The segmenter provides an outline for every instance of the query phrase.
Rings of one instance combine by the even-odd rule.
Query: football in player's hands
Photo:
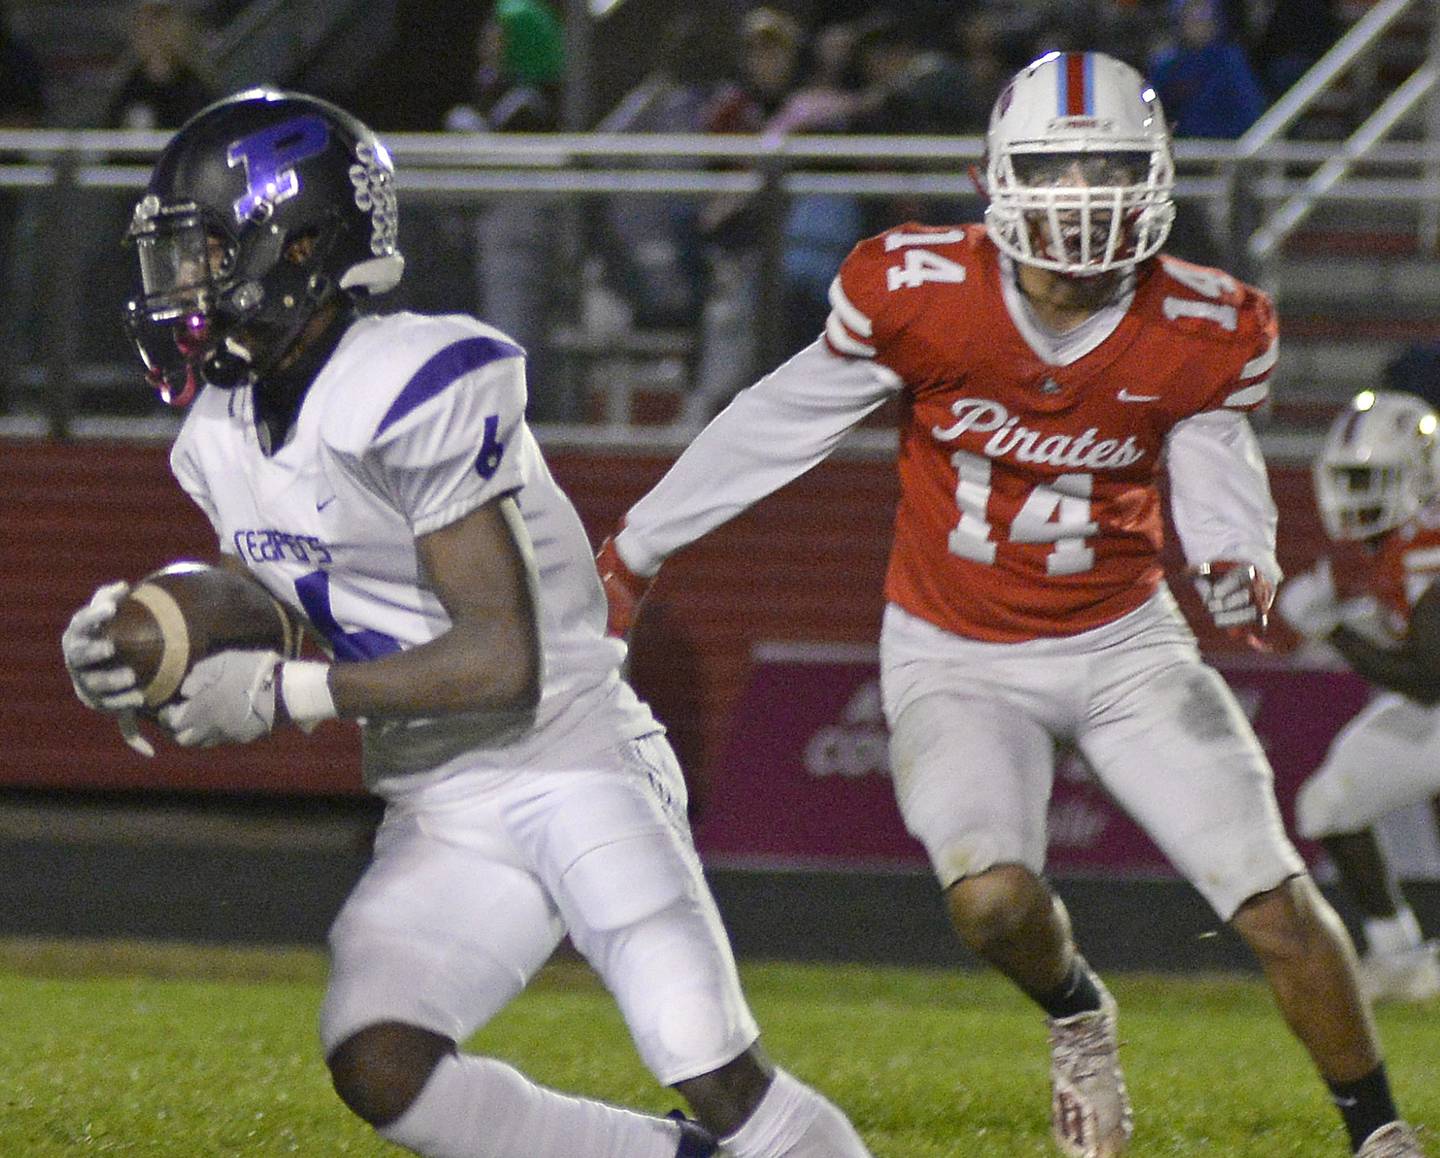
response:
[[[149,715],[175,700],[186,675],[199,660],[226,650],[264,650],[292,658],[299,653],[300,635],[284,608],[258,581],[235,571],[194,562],[178,562],[145,577],[123,597],[104,634],[115,644],[114,665],[132,668],[143,696],[143,710]]]

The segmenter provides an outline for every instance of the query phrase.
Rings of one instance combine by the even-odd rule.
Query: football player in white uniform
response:
[[[1440,821],[1440,583],[1440,418],[1422,399],[1406,393],[1365,391],[1335,419],[1314,467],[1315,495],[1328,534],[1334,541],[1363,544],[1369,568],[1353,591],[1340,593],[1329,557],[1282,585],[1276,606],[1281,616],[1305,637],[1329,644],[1359,673],[1383,689],[1336,737],[1320,768],[1303,785],[1296,801],[1296,823],[1300,835],[1323,843],[1348,894],[1361,911],[1367,948],[1359,966],[1363,990],[1374,1000],[1427,1000],[1440,994],[1440,958],[1436,942],[1425,942],[1416,914],[1404,898],[1374,830],[1380,819],[1406,806],[1428,802]]]
[[[738,397],[695,440],[598,554],[618,630],[666,558],[822,460],[852,426],[889,398],[900,399],[899,498],[881,634],[881,679],[897,802],[908,828],[926,847],[960,937],[1028,994],[1050,1018],[1053,1138],[1072,1158],[1108,1158],[1127,1147],[1133,1123],[1119,1060],[1115,1004],[1076,948],[1065,908],[1043,879],[1055,743],[1078,745],[1100,780],[1257,955],[1282,1011],[1341,1108],[1352,1148],[1366,1158],[1415,1158],[1420,1143],[1397,1114],[1369,1012],[1358,991],[1351,942],[1284,833],[1266,758],[1228,687],[1201,656],[1163,581],[1160,482],[1168,472],[1175,526],[1216,625],[1257,636],[1277,580],[1274,503],[1246,413],[1265,402],[1278,331],[1268,297],[1224,273],[1160,254],[1174,214],[1168,130],[1153,91],[1131,67],[1100,53],[1051,53],[1022,70],[998,97],[988,132],[986,224],[940,227],[907,224],[861,242],[841,264],[823,337]]]
[[[553,480],[525,420],[525,355],[503,334],[467,316],[371,315],[364,301],[400,280],[393,169],[385,148],[365,126],[330,104],[298,94],[255,89],[212,105],[183,126],[159,158],[130,230],[144,289],[126,312],[149,377],[171,400],[194,402],[171,454],[175,476],[215,525],[223,562],[248,570],[322,638],[333,663],[236,650],[197,663],[161,723],[182,746],[250,742],[285,722],[307,728],[333,716],[360,720],[365,783],[387,802],[373,858],[330,930],[332,968],[320,1020],[323,1048],[339,1097],[386,1139],[432,1158],[698,1158],[718,1151],[741,1158],[864,1158],[868,1151],[847,1118],[821,1094],[766,1060],[688,830],[685,785],[662,729],[620,675],[624,646],[605,634],[605,602],[578,514]],[[525,986],[567,933],[615,996],[645,1064],[688,1101],[698,1121],[657,1118],[539,1087],[507,1065],[457,1048]],[[125,585],[103,587],[67,628],[63,653],[82,701],[119,714],[137,706],[133,672],[115,667],[101,633]]]

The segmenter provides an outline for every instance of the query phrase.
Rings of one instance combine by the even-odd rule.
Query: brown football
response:
[[[258,581],[230,570],[196,562],[176,562],[141,579],[121,601],[106,633],[116,643],[116,662],[134,669],[148,710],[155,710],[172,701],[195,662],[224,650],[273,650],[291,659],[298,654],[300,640],[282,606]]]

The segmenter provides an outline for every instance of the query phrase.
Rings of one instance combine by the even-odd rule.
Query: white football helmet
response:
[[[1156,93],[1136,70],[1105,53],[1050,53],[1032,62],[1013,77],[995,102],[987,134],[986,187],[989,202],[984,219],[998,248],[1017,261],[1070,275],[1089,276],[1131,266],[1154,255],[1164,243],[1174,219],[1174,170],[1167,125]]]
[[[1334,420],[1313,469],[1317,501],[1326,531],[1333,539],[1358,540],[1372,538],[1401,524],[1440,491],[1440,418],[1421,398],[1402,392],[1364,391]]]

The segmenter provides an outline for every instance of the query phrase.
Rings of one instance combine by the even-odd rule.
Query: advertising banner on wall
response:
[[[732,866],[927,869],[925,850],[905,831],[892,795],[875,648],[820,644],[762,644],[754,652],[750,680],[730,724],[728,746],[696,824],[697,843],[708,862]],[[1349,671],[1301,669],[1271,664],[1219,667],[1249,717],[1273,764],[1280,807],[1293,838],[1293,804],[1298,787],[1318,766],[1336,731],[1368,701],[1372,687]],[[1049,814],[1051,873],[1173,875],[1169,863],[1138,827],[1111,800],[1076,754],[1060,753]],[[1381,832],[1404,876],[1438,875],[1436,849],[1409,846],[1425,828],[1398,817]],[[1322,856],[1318,846],[1296,841],[1313,866]]]

